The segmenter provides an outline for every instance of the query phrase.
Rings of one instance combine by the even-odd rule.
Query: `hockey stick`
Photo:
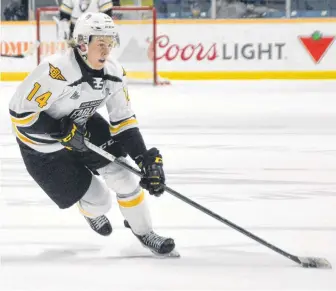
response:
[[[17,58],[24,58],[28,56],[33,55],[36,51],[40,44],[37,40],[36,42],[28,47],[27,51],[26,51],[21,54],[16,55],[0,54],[0,57]]]
[[[14,55],[0,54],[0,57],[17,58],[23,58],[26,57],[22,54],[18,55]]]
[[[301,257],[293,255],[271,244],[237,225],[215,213],[172,189],[165,185],[165,191],[188,204],[219,221],[225,224],[243,234],[263,245],[267,247],[281,255],[299,264],[303,267],[308,268],[318,268],[331,269],[332,267],[330,263],[326,259],[322,258],[312,257]],[[115,157],[102,149],[87,141],[84,141],[88,148],[100,155],[133,173],[141,178],[143,176],[141,172],[124,162],[119,160]]]

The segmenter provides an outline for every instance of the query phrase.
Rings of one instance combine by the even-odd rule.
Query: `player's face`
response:
[[[96,70],[99,70],[103,68],[106,62],[107,58],[111,51],[113,47],[113,40],[111,37],[101,36],[94,36],[90,43],[89,42],[88,51],[88,61],[92,68]]]

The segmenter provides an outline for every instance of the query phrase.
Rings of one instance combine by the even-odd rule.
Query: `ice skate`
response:
[[[84,217],[92,229],[97,233],[103,236],[109,236],[112,232],[112,227],[109,221],[105,215],[103,215],[96,218],[91,218],[84,216]]]
[[[158,256],[167,257],[180,257],[180,255],[175,249],[175,243],[173,239],[160,236],[153,231],[151,231],[148,233],[144,235],[138,235],[136,234],[132,231],[135,236],[136,236],[143,246],[147,248],[153,253]],[[129,224],[125,219],[124,223],[125,227],[131,229],[131,228]]]

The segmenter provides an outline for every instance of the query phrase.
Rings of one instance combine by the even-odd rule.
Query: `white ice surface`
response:
[[[285,82],[257,81],[235,82],[174,82],[174,86],[155,88],[148,86],[135,86],[130,88],[130,96],[148,146],[157,146],[163,154],[168,185],[226,218],[285,250],[296,255],[325,257],[336,267],[336,82],[328,81]],[[160,234],[172,236],[182,257],[178,259],[157,259],[141,246],[129,231],[122,227],[122,219],[115,200],[108,216],[113,223],[114,233],[108,238],[101,237],[92,232],[76,209],[58,210],[27,174],[11,131],[8,113],[8,102],[17,84],[1,83],[0,134],[1,189],[0,212],[0,291],[56,291],[173,290],[336,290],[336,272],[332,270],[305,269],[167,194],[158,199],[148,197],[156,231]]]

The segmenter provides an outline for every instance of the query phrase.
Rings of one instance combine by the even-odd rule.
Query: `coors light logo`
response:
[[[157,48],[157,52],[156,60],[175,61],[175,60],[187,62],[188,61],[212,61],[219,57],[218,50],[215,43],[208,45],[201,43],[190,43],[183,45],[173,43],[167,35],[159,35],[156,40]],[[118,59],[121,63],[126,63],[130,62],[135,63],[144,63],[154,59],[154,44],[152,39],[148,38],[144,42],[138,40],[134,37],[132,37],[127,44]]]
[[[165,35],[158,36],[156,41],[157,45],[157,60],[164,60],[168,61],[179,60],[185,61],[192,60],[202,61],[203,60],[213,61],[218,57],[216,43],[214,43],[209,46],[204,45],[201,43],[190,44],[184,45],[179,45],[171,42],[169,36]],[[147,40],[149,44],[147,54],[149,59],[153,60],[154,56],[153,47],[154,49],[153,41]]]

